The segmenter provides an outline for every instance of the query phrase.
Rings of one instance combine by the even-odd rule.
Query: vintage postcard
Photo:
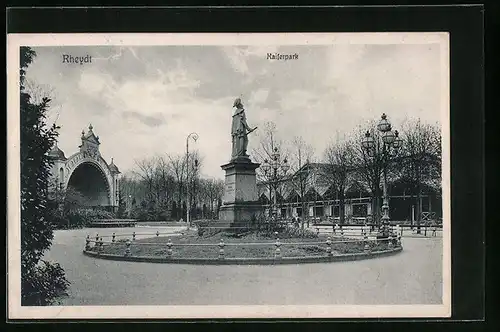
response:
[[[451,317],[451,296],[449,74],[449,34],[433,33],[103,34],[8,34],[8,315],[10,319],[227,318],[379,318]]]

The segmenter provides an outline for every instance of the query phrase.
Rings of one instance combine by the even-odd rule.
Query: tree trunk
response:
[[[374,224],[377,228],[380,227],[381,219],[381,211],[380,202],[380,198],[378,193],[375,193],[374,200],[373,198],[372,205],[372,211],[373,211],[372,215],[373,217],[372,224]]]
[[[306,204],[304,200],[302,200],[302,204],[301,221],[301,229],[304,229],[305,220],[305,216]]]
[[[416,218],[417,224],[417,234],[421,234],[421,218],[422,218],[421,189],[420,168],[418,164],[416,167],[416,193],[417,197],[416,202],[416,210],[417,214]]]
[[[417,230],[417,234],[421,234],[421,230],[422,212],[422,206],[421,201],[422,203],[422,198],[420,188],[417,189],[416,206],[416,216]]]
[[[344,192],[339,192],[339,196],[338,194],[339,200],[339,219],[340,225],[344,225],[345,221],[345,197],[343,193]]]

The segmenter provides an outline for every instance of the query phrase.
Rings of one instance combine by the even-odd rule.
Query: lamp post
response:
[[[382,143],[378,142],[382,147],[380,158],[378,160],[381,164],[383,172],[383,179],[382,183],[383,187],[383,199],[382,210],[381,225],[378,237],[388,237],[390,232],[389,201],[387,190],[387,166],[390,158],[396,155],[402,145],[402,139],[399,138],[399,134],[397,130],[393,131],[390,123],[385,113],[383,113],[376,129],[381,133],[381,137]],[[376,144],[375,140],[368,130],[362,142],[362,147],[370,157],[375,157],[376,151],[375,144]]]
[[[195,143],[199,137],[197,133],[193,132],[186,137],[186,190],[186,220],[188,229],[189,229],[191,225],[190,220],[190,191],[189,184],[190,186],[189,177],[189,140],[191,137]],[[195,166],[197,166],[198,162],[199,161],[195,160]]]
[[[281,178],[285,176],[288,171],[290,167],[286,158],[282,160],[279,152],[277,147],[275,147],[271,156],[271,160],[265,160],[261,167],[266,177],[270,180],[271,186],[274,190],[274,195],[272,205],[272,217],[275,221],[277,218],[277,194],[278,184]]]

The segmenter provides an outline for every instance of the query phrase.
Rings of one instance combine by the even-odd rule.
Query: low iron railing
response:
[[[363,244],[363,253],[370,254],[375,246],[382,243],[388,245],[381,250],[390,250],[401,246],[401,235],[391,235],[385,239],[368,238],[368,232],[363,232],[363,240],[346,238],[334,239],[330,236],[324,241],[290,242],[282,242],[278,236],[278,232],[275,232],[275,240],[271,242],[251,242],[239,243],[225,242],[222,237],[218,243],[174,243],[170,238],[166,244],[154,242],[150,243],[144,242],[136,242],[137,236],[152,235],[158,237],[163,233],[158,232],[154,233],[142,233],[122,234],[102,235],[96,234],[94,239],[87,235],[85,246],[85,251],[90,252],[92,251],[101,254],[105,246],[117,244],[118,241],[125,245],[122,255],[126,257],[131,257],[131,245],[144,246],[158,246],[166,248],[166,258],[173,258],[175,247],[214,247],[218,249],[218,259],[226,259],[225,247],[234,246],[248,247],[259,246],[265,246],[272,247],[272,257],[276,259],[282,258],[282,247],[291,246],[314,246],[325,250],[327,256],[333,256],[332,245],[339,244],[358,243]],[[124,240],[117,240],[117,237],[128,237]],[[103,238],[111,238],[111,241],[104,241]],[[172,235],[172,233],[167,234]]]
[[[370,234],[374,234],[378,233],[379,229],[373,225],[362,225],[358,226],[354,225],[346,225],[342,226],[336,225],[330,226],[320,225],[316,225],[311,229],[315,229],[316,234],[332,234],[351,237],[359,237],[363,236],[364,232],[368,232]],[[390,227],[393,233],[399,234],[403,237],[415,235],[419,235],[416,232],[417,228],[415,227],[412,228],[408,226],[404,225],[397,225],[395,226],[391,225]],[[425,237],[429,236],[432,237],[436,237],[442,234],[442,227],[436,226],[430,226],[426,227],[422,226],[420,231],[420,235]]]

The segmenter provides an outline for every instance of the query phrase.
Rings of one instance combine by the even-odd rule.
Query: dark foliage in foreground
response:
[[[44,305],[51,304],[58,296],[65,294],[68,284],[64,274],[64,270],[57,264],[53,264],[42,260],[44,252],[50,247],[53,237],[53,230],[51,217],[52,213],[48,196],[48,190],[51,162],[47,154],[55,143],[58,129],[55,125],[48,127],[46,123],[46,116],[50,100],[44,97],[39,104],[32,103],[30,95],[25,91],[24,85],[26,69],[36,55],[36,53],[28,47],[21,47],[20,52],[20,91],[20,132],[21,199],[21,305]]]

